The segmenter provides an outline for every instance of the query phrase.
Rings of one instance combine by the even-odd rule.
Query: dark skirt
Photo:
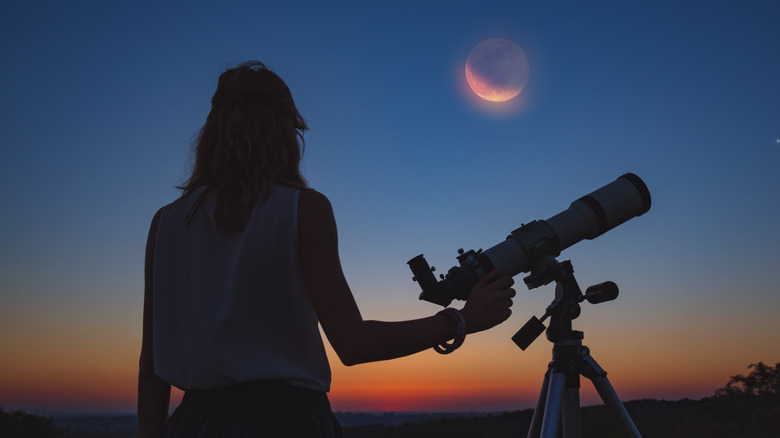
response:
[[[288,438],[293,437],[341,438],[342,434],[340,426],[331,409],[326,393],[309,390],[291,385],[284,381],[261,381],[242,383],[228,387],[210,390],[194,390],[186,391],[180,404],[169,419],[161,436],[168,438],[246,437]]]

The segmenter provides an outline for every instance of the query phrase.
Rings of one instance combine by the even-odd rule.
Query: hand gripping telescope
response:
[[[535,220],[516,229],[502,242],[484,251],[480,250],[459,251],[457,258],[459,265],[452,268],[437,281],[429,264],[421,254],[407,262],[421,288],[420,299],[447,307],[453,299],[466,300],[471,290],[481,277],[495,269],[500,276],[507,275],[513,276],[521,272],[534,272],[545,256],[557,257],[561,251],[584,239],[593,239],[634,217],[642,215],[650,209],[651,199],[648,188],[638,176],[632,173],[627,173],[610,183],[575,201],[564,211],[546,220]]]

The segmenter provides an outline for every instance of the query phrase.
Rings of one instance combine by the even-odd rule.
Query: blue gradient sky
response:
[[[422,252],[441,272],[455,264],[456,249],[492,247],[523,222],[547,218],[566,208],[570,202],[630,171],[644,178],[654,199],[651,211],[596,239],[576,244],[559,258],[571,260],[581,286],[612,279],[622,288],[618,301],[586,307],[575,324],[624,399],[705,397],[752,362],[780,363],[780,235],[778,231],[780,175],[780,5],[776,2],[457,2],[282,2],[277,6],[243,3],[5,2],[0,8],[0,133],[0,406],[11,408],[132,410],[141,322],[143,254],[149,222],[157,208],[175,199],[188,171],[191,138],[204,121],[219,72],[246,59],[260,59],[286,80],[309,126],[303,169],[311,185],[330,197],[340,229],[342,263],[365,318],[397,320],[429,315],[439,309],[419,300],[405,261]],[[508,339],[532,314],[541,315],[553,296],[551,287],[527,292],[519,275],[513,318],[492,331],[471,336],[457,353],[445,358],[430,352],[388,363],[345,368],[332,355],[334,382],[331,398],[336,410],[515,409],[532,406],[549,356],[549,343],[542,338],[523,353]],[[508,111],[497,112],[476,103],[465,88],[464,63],[471,49],[484,39],[509,38],[527,51],[530,67],[529,83]]]

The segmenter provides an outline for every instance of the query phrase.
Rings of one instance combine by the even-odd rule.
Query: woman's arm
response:
[[[395,322],[365,321],[362,317],[342,271],[338,254],[337,228],[330,203],[325,196],[313,190],[301,192],[299,202],[299,233],[301,262],[305,283],[318,318],[329,341],[343,363],[347,365],[390,359],[413,354],[440,344],[455,337],[456,325],[447,315],[437,315],[415,320]],[[502,322],[510,316],[511,299],[515,294],[512,277],[495,278],[495,273],[481,279],[472,291],[462,311],[469,334],[485,330]]]
[[[153,324],[153,301],[152,297],[153,273],[153,259],[155,243],[155,238],[160,212],[158,211],[153,220],[147,241],[145,263],[144,305],[143,318],[143,330],[138,382],[138,419],[140,438],[149,438],[156,437],[167,421],[171,386],[154,373],[153,350],[153,333],[152,328]]]

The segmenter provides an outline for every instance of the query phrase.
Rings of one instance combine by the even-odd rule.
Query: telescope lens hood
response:
[[[633,173],[626,173],[617,179],[625,179],[632,183],[636,189],[638,191],[642,201],[642,208],[641,212],[636,215],[639,216],[645,213],[650,210],[651,204],[651,196],[649,190],[644,182],[640,177]]]

